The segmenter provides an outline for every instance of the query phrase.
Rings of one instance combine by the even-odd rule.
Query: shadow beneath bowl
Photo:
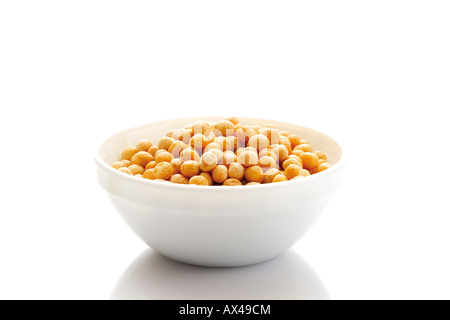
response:
[[[188,265],[174,261],[163,256],[151,249],[147,249],[136,258],[122,275],[111,294],[111,299],[116,300],[128,299],[147,300],[157,300],[161,299],[172,300],[183,299],[190,300],[221,299],[225,300],[232,299],[242,300],[247,299],[285,299],[308,300],[329,300],[329,295],[327,290],[316,273],[299,254],[291,249],[278,257],[266,262],[249,266],[234,268],[211,268]]]

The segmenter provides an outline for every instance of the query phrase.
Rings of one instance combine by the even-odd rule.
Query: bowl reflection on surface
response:
[[[225,300],[232,299],[242,300],[247,299],[275,299],[322,300],[329,299],[329,294],[317,274],[299,254],[293,250],[289,250],[277,257],[267,262],[249,266],[234,268],[213,268],[188,265],[174,261],[163,256],[151,249],[147,249],[135,259],[122,275],[111,294],[111,299],[116,300],[128,299],[149,300],[165,299],[169,300],[184,299],[200,300],[209,299],[221,299]]]

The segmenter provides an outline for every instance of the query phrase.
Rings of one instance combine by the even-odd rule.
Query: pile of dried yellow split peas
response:
[[[331,167],[325,154],[321,151],[314,151],[308,141],[301,138],[284,130],[278,129],[271,125],[257,126],[244,125],[239,123],[238,119],[231,117],[216,122],[206,121],[199,121],[180,129],[171,130],[155,145],[148,139],[141,140],[135,147],[128,147],[121,153],[121,160],[113,163],[112,167],[122,172],[137,177],[158,181],[169,181],[173,183],[210,186],[215,185],[231,186],[250,185],[279,182],[302,178],[325,170]]]

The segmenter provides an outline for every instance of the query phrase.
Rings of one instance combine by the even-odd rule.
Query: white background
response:
[[[319,277],[332,299],[450,299],[450,189],[448,112],[450,104],[450,4],[445,1],[119,1],[2,1],[0,5],[0,131],[1,135],[0,270],[0,298],[63,299],[108,299],[122,273],[147,248],[123,223],[96,182],[93,158],[103,139],[120,130],[148,122],[186,116],[216,115],[251,116],[292,122],[326,132],[342,144],[348,159],[345,182],[316,226],[287,255],[302,257]],[[143,298],[176,297],[177,287],[189,297],[215,296],[220,288],[203,284],[201,270],[189,291],[180,289],[187,284],[186,267],[177,265],[174,276],[180,282],[139,289]],[[259,283],[268,283],[274,279],[297,279],[296,269],[282,266],[269,273],[261,270]],[[284,289],[268,284],[261,293],[270,298]],[[314,288],[299,284],[298,290],[307,298]],[[240,271],[233,271],[234,282],[243,277]],[[159,278],[158,270],[147,269],[150,275]],[[228,285],[227,293],[232,297],[234,289]]]

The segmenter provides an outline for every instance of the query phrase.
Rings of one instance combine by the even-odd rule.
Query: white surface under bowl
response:
[[[130,176],[112,168],[109,164],[118,160],[123,149],[137,144],[141,139],[148,138],[155,143],[171,129],[183,127],[201,118],[187,118],[149,124],[121,132],[108,139],[101,147],[96,159],[98,180],[129,227],[147,244],[160,253],[175,260],[191,264],[206,266],[239,266],[257,263],[273,258],[292,246],[309,230],[328,204],[330,197],[341,184],[343,168],[342,150],[333,139],[317,131],[288,123],[259,119],[239,118],[241,123],[251,125],[261,125],[270,123],[281,129],[287,130],[309,141],[315,150],[323,150],[327,155],[331,168],[315,175],[285,182],[248,186],[233,186],[221,187],[185,185],[154,181]],[[215,121],[220,117],[206,117],[201,119]]]

